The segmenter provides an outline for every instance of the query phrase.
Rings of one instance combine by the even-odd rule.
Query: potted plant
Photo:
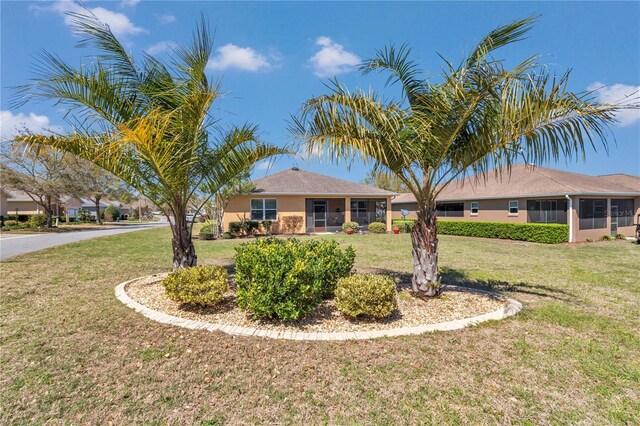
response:
[[[345,222],[342,226],[343,231],[347,234],[350,235],[357,231],[359,227],[359,225],[355,222]]]
[[[400,229],[399,228],[397,225],[394,225],[393,228],[393,233],[395,234],[399,234]]]

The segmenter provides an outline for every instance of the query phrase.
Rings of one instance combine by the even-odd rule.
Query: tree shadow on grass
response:
[[[468,274],[463,271],[446,267],[442,267],[440,273],[443,284],[495,292],[502,293],[509,293],[533,296],[567,302],[574,301],[577,299],[576,295],[570,292],[564,290],[542,285],[532,284],[524,282],[510,283],[505,281],[489,279],[487,280],[480,280],[469,277]],[[368,268],[368,272],[390,276],[398,283],[398,290],[410,290],[412,275],[411,273],[406,273],[380,268]]]

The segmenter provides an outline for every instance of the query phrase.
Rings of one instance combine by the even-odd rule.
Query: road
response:
[[[64,233],[30,234],[18,234],[2,233],[0,236],[0,262],[15,256],[41,250],[47,248],[74,242],[95,238],[166,226],[168,225],[166,219],[158,222],[154,222],[143,224],[125,224],[98,230],[75,231]]]

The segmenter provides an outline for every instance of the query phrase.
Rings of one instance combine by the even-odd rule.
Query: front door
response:
[[[615,236],[618,232],[618,206],[611,205],[611,236]]]
[[[313,201],[313,216],[314,226],[315,232],[326,232],[326,223],[327,201]]]

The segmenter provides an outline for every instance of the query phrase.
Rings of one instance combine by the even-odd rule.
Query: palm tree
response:
[[[69,14],[79,34],[84,36],[79,45],[94,47],[99,52],[93,63],[73,68],[51,53],[42,53],[39,72],[32,82],[19,88],[17,103],[23,103],[35,98],[52,100],[69,108],[68,121],[73,131],[52,136],[24,134],[16,139],[34,146],[49,146],[77,155],[103,168],[136,189],[163,210],[170,222],[173,235],[173,268],[194,266],[197,260],[192,240],[193,221],[189,223],[186,213],[189,201],[205,186],[204,200],[258,161],[287,151],[256,140],[256,126],[246,125],[225,130],[214,126],[215,121],[208,115],[213,103],[220,95],[219,84],[210,83],[205,72],[212,48],[212,40],[204,18],[198,25],[190,45],[176,48],[171,52],[171,60],[163,62],[146,53],[142,53],[141,66],[136,63],[106,25],[87,11]]]
[[[306,143],[306,147],[311,154],[326,150],[334,160],[351,163],[356,157],[372,163],[375,170],[393,174],[404,183],[417,200],[419,209],[412,235],[413,272],[412,285],[414,292],[426,296],[439,295],[441,288],[438,272],[437,228],[435,208],[437,195],[454,180],[470,172],[481,175],[491,168],[509,171],[511,165],[520,158],[529,163],[539,164],[552,159],[584,155],[586,144],[594,145],[598,139],[606,146],[606,132],[620,106],[596,103],[588,93],[578,94],[567,91],[568,73],[558,77],[547,68],[536,63],[538,56],[534,55],[510,70],[490,55],[496,49],[522,39],[537,18],[529,18],[492,30],[458,67],[445,60],[442,77],[436,83],[421,78],[417,64],[410,58],[410,49],[404,45],[398,48],[392,46],[377,52],[376,58],[365,61],[360,68],[364,74],[377,70],[389,72],[387,84],[400,83],[403,97],[398,101],[386,101],[373,90],[350,92],[334,80],[330,85],[331,93],[310,99],[305,103],[299,116],[293,117],[292,132]]]

